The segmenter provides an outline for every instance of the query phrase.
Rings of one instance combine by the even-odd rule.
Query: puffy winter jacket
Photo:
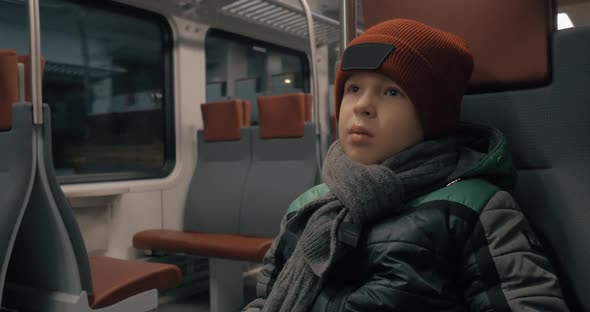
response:
[[[504,136],[498,130],[475,125],[464,125],[460,132],[460,156],[457,169],[449,178],[447,186],[412,200],[404,213],[375,224],[364,232],[357,247],[342,260],[331,268],[325,285],[310,311],[536,311],[569,311],[563,299],[559,283],[551,264],[544,254],[543,247],[510,192],[516,175]],[[292,233],[279,241],[275,240],[265,258],[263,268],[258,276],[257,293],[259,298],[246,307],[245,311],[259,311],[273,286],[278,274],[295,248],[297,237]],[[282,222],[281,227],[305,204],[329,191],[324,183],[303,193],[290,207]],[[274,257],[274,250],[281,251]]]

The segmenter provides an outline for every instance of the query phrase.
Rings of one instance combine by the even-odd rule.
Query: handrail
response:
[[[340,44],[340,54],[341,57],[350,41],[356,37],[356,26],[357,22],[356,17],[356,0],[341,0],[341,7],[340,16],[341,20],[340,27],[341,25]]]
[[[319,89],[318,76],[316,62],[317,60],[316,55],[316,51],[315,30],[313,26],[313,19],[311,11],[306,0],[300,0],[300,3],[304,10],[307,22],[308,35],[310,47],[310,53],[313,85],[312,90],[313,117],[315,124],[316,143],[318,168],[321,169],[323,162],[322,156],[321,131],[320,107],[319,94]]]
[[[41,63],[40,27],[39,0],[28,0],[29,18],[30,45],[31,63],[30,83],[31,93],[31,98],[33,106],[33,125],[43,125],[42,96]]]

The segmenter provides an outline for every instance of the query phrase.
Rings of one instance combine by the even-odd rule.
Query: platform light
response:
[[[557,22],[558,30],[570,28],[574,27],[573,23],[572,22],[567,13],[559,13],[557,16]]]
[[[291,84],[292,82],[292,80],[288,78],[284,80],[284,83],[287,84]]]

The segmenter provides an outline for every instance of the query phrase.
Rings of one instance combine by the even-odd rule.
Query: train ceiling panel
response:
[[[308,35],[307,25],[305,15],[302,8],[285,2],[268,0],[220,0],[178,0],[174,3],[189,16],[206,15],[216,14],[224,17],[228,17],[255,24],[305,39],[307,39]],[[333,19],[317,13],[312,13],[317,44],[329,44],[338,42],[340,36],[339,22]]]

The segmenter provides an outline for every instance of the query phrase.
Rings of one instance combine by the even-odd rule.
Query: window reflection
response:
[[[309,67],[306,55],[304,53],[216,30],[210,30],[206,37],[207,90],[206,101],[211,102],[234,98],[239,98],[251,101],[252,105],[251,116],[252,124],[258,124],[257,96],[264,95],[271,95],[295,92],[309,92]]]
[[[145,11],[111,2],[97,2],[62,0],[42,0],[40,9],[41,27],[41,51],[47,61],[43,81],[43,99],[51,108],[52,133],[54,166],[63,181],[81,182],[155,177],[165,175],[168,170],[165,165],[174,159],[174,124],[166,121],[172,116],[172,105],[169,63],[171,46],[170,32],[163,17]],[[28,50],[27,20],[14,12],[27,10],[24,1],[5,0],[0,2],[0,35],[3,47],[16,48],[20,53]]]

